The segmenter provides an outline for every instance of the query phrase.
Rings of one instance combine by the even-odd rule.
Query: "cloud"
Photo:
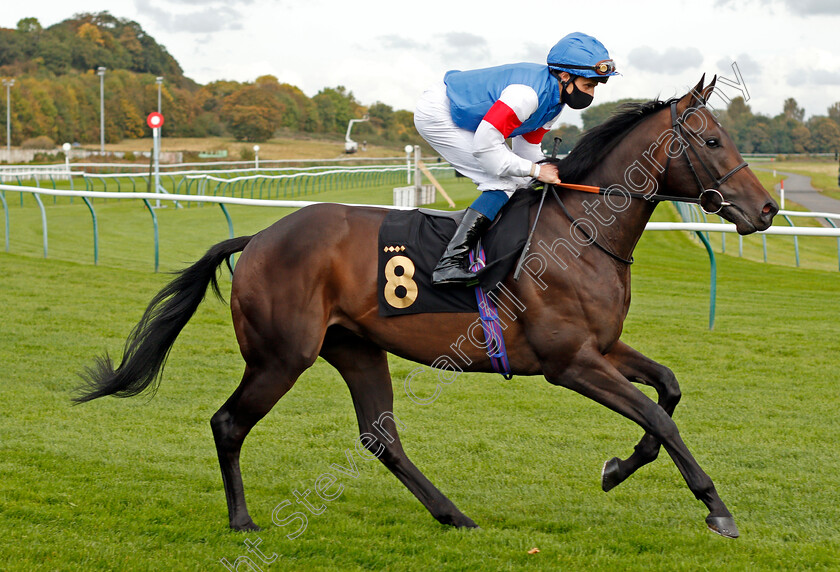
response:
[[[792,12],[804,15],[816,15],[833,14],[840,15],[840,4],[835,0],[785,0],[785,4]]]
[[[229,6],[230,2],[218,0],[167,0],[162,8],[151,0],[135,0],[135,7],[138,11],[152,19],[160,28],[169,32],[211,33],[229,30],[243,30],[242,13]],[[190,9],[186,11],[171,12],[168,8],[178,4],[195,5],[200,5],[204,8],[200,10]],[[239,0],[240,3],[249,4],[253,0]]]
[[[547,61],[547,57],[550,47],[541,44],[533,43],[526,43],[524,46],[522,61],[538,63],[544,63]]]
[[[747,54],[743,53],[735,57],[729,57],[720,59],[716,64],[717,70],[717,74],[726,77],[734,78],[734,72],[731,64],[736,63],[741,74],[745,79],[758,80],[761,76],[762,69],[760,64],[759,64]]]
[[[803,84],[830,86],[840,86],[840,71],[817,70],[808,68],[809,69],[796,69],[789,73],[787,79],[789,85],[794,86],[799,86]]]
[[[192,5],[205,6],[209,3],[213,3],[206,0],[167,0],[168,3],[173,4],[183,4]],[[254,3],[254,0],[230,0],[225,2],[225,5],[236,4],[250,5]]]
[[[632,50],[628,55],[629,65],[642,70],[666,74],[678,73],[687,69],[700,66],[703,62],[703,56],[697,48],[690,47],[684,48],[669,48],[661,52],[649,46],[641,46]]]
[[[449,32],[435,35],[438,40],[435,44],[440,54],[447,63],[457,66],[487,63],[490,45],[483,37],[467,32]]]
[[[429,46],[426,44],[416,41],[412,39],[397,35],[387,35],[378,37],[382,45],[386,50],[427,50]]]
[[[448,32],[450,33],[440,34],[439,37],[442,37],[448,46],[457,49],[465,49],[469,50],[476,49],[484,49],[487,47],[488,43],[486,39],[480,36],[466,32]]]
[[[791,13],[804,16],[819,15],[840,15],[840,3],[835,0],[754,0],[752,3],[771,8],[782,5],[786,7]],[[731,7],[736,10],[740,9],[744,5],[744,0],[717,0],[716,6]]]
[[[487,40],[480,36],[465,32],[449,32],[434,35],[429,42],[418,41],[412,38],[394,34],[385,35],[377,37],[378,45],[365,46],[366,51],[393,51],[412,52],[428,60],[430,55],[439,58],[448,65],[462,66],[476,64],[476,63],[486,65],[490,46]]]
[[[446,56],[454,56],[459,59],[474,60],[486,58],[489,50],[489,45],[486,39],[480,36],[466,32],[447,32],[449,33],[439,34],[436,37],[441,39],[440,49]]]

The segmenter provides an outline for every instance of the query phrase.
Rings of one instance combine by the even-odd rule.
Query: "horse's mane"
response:
[[[559,179],[569,182],[579,181],[589,174],[591,170],[599,164],[631,130],[647,117],[671,104],[675,99],[663,101],[657,99],[641,103],[626,103],[619,106],[611,117],[605,122],[588,131],[580,140],[571,151],[568,156],[558,163]]]

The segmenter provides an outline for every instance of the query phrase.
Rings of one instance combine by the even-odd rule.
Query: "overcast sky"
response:
[[[806,116],[826,114],[827,106],[840,100],[840,0],[676,0],[660,1],[594,0],[586,2],[511,0],[405,2],[317,0],[35,0],[9,2],[0,10],[0,26],[13,28],[22,17],[37,17],[45,28],[78,12],[108,10],[115,16],[136,21],[180,62],[186,75],[203,84],[218,79],[249,81],[268,73],[299,87],[310,97],[324,87],[347,86],[363,105],[381,101],[398,109],[411,109],[422,90],[450,69],[467,69],[523,61],[544,63],[549,48],[568,32],[579,31],[594,35],[605,44],[622,74],[596,90],[596,103],[627,97],[665,98],[684,93],[703,73],[736,79],[731,66],[736,61],[745,81],[752,110],[773,116],[781,112],[783,99],[793,96],[806,111]],[[562,120],[580,125],[579,113],[566,109]],[[731,98],[742,94],[737,89],[728,89]]]

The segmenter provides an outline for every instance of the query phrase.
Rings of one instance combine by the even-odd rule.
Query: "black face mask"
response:
[[[579,89],[574,81],[571,80],[573,89],[571,93],[566,92],[566,88],[569,82],[561,82],[563,88],[561,101],[565,104],[574,109],[583,109],[589,106],[593,100],[593,95],[588,94]]]

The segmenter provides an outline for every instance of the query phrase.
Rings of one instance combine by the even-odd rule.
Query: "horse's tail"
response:
[[[127,339],[121,363],[115,370],[110,358],[107,354],[97,358],[92,366],[86,367],[81,376],[86,383],[80,389],[80,394],[74,398],[75,402],[82,403],[104,396],[130,397],[139,394],[151,385],[156,389],[168,355],[178,335],[193,315],[206,293],[207,288],[210,284],[218,298],[222,299],[216,277],[217,269],[225,260],[230,265],[229,257],[234,253],[242,251],[253,237],[245,236],[224,241],[215,245],[198,261],[182,271],[152,299],[139,322],[134,328]]]

